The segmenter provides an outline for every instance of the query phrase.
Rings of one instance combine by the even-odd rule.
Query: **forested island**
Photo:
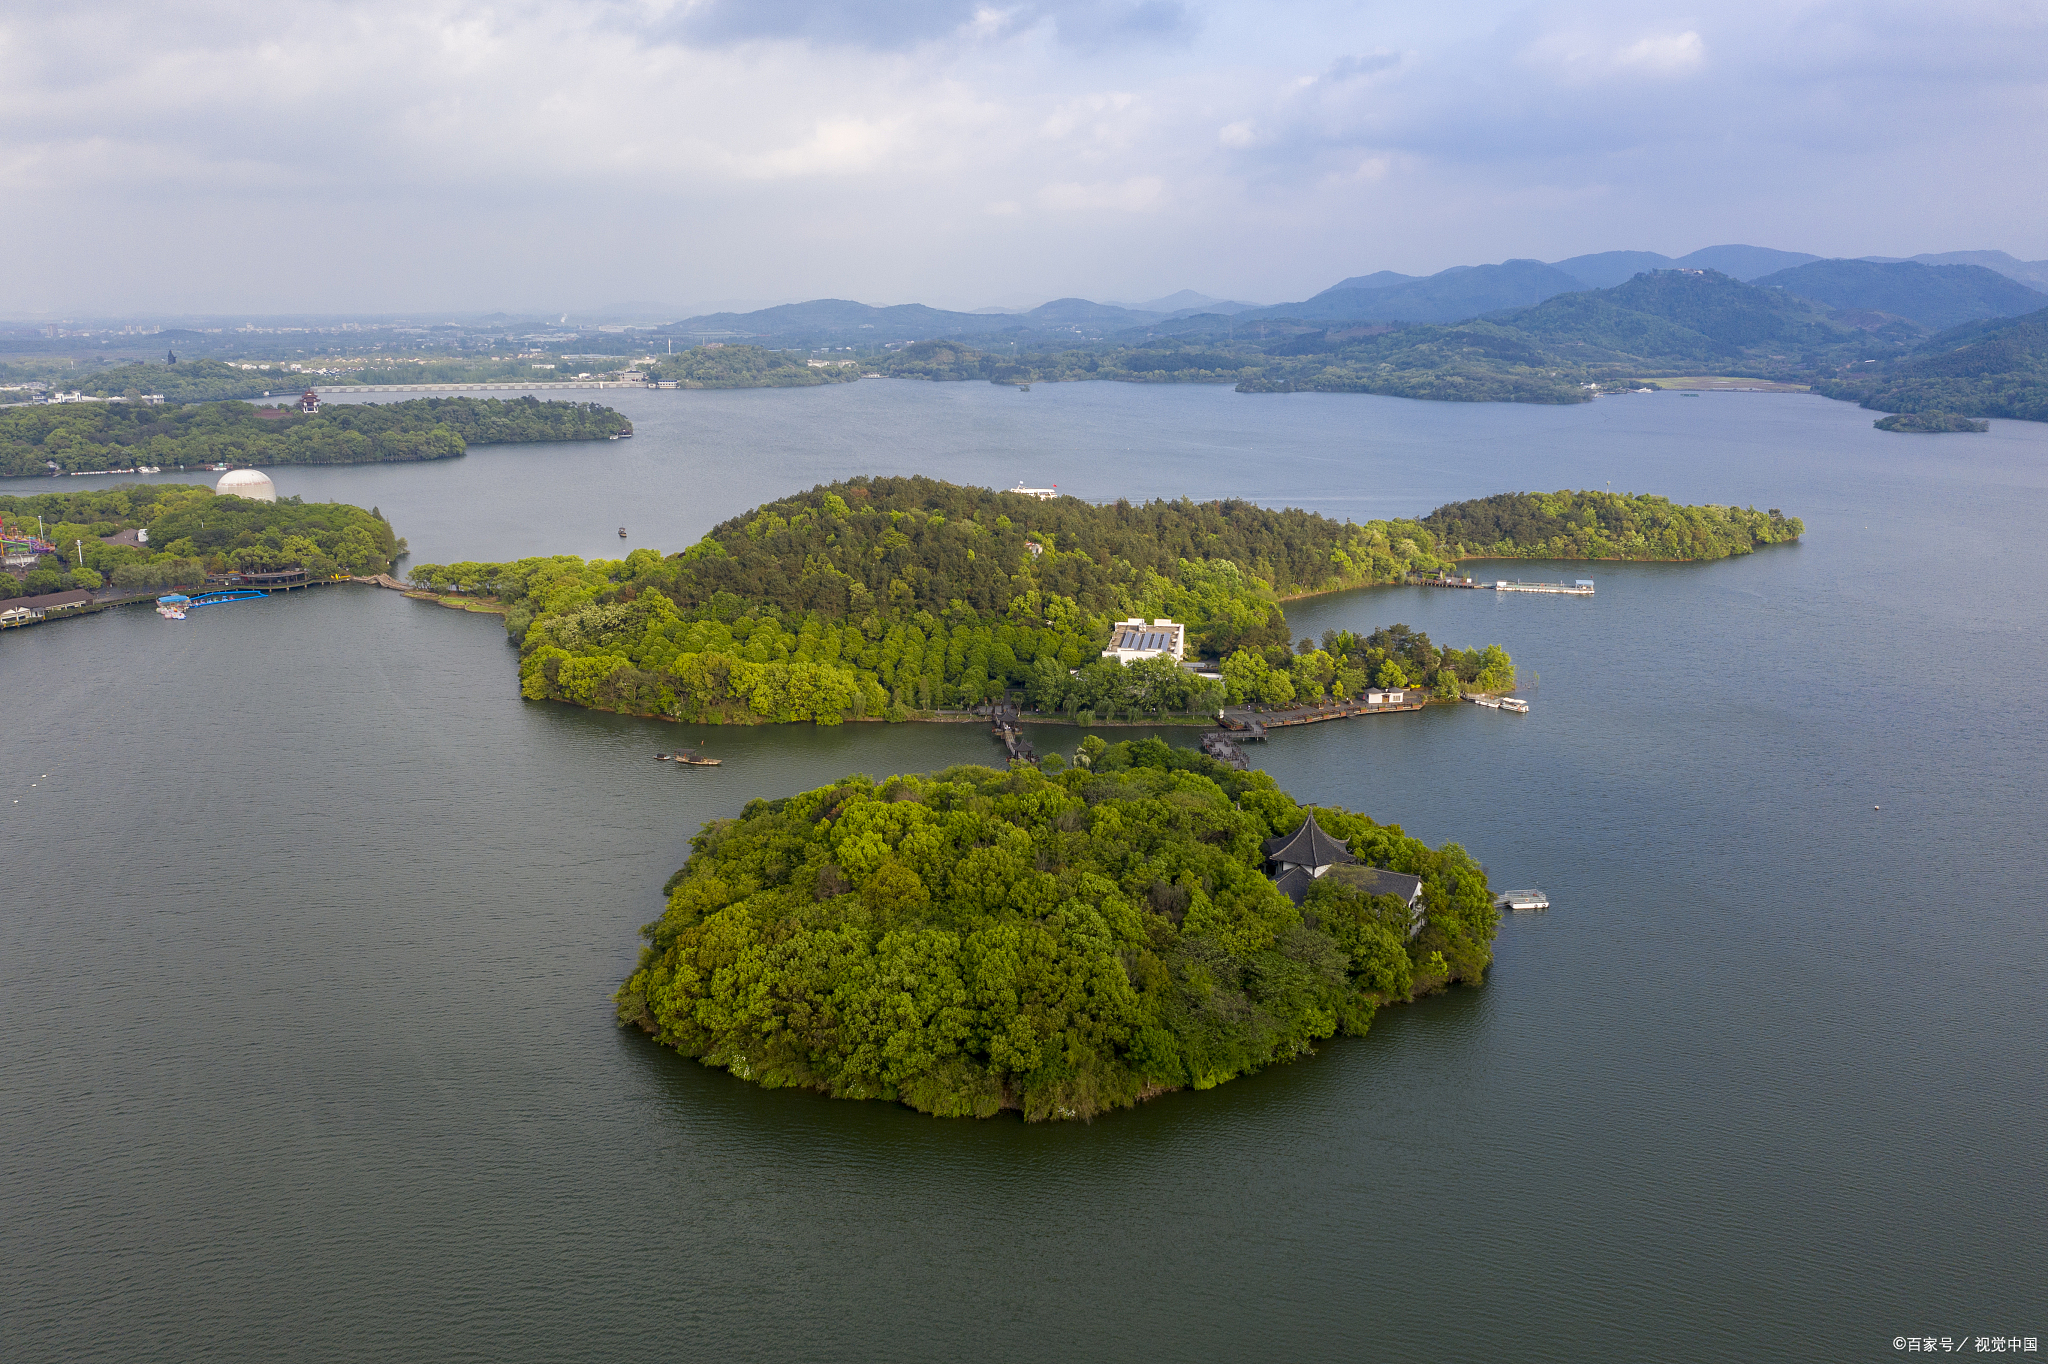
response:
[[[592,403],[541,401],[530,396],[515,399],[427,398],[391,403],[326,405],[317,414],[230,401],[154,406],[137,402],[48,404],[0,409],[0,475],[19,476],[52,472],[127,471],[143,464],[167,469],[224,463],[243,465],[338,464],[430,460],[461,456],[471,444],[595,440],[631,434],[632,422],[611,409]]]
[[[1261,771],[1240,772],[1155,739],[1107,746],[1091,735],[1072,769],[1054,756],[1040,768],[958,767],[929,776],[856,777],[785,799],[749,802],[740,818],[710,822],[696,838],[636,969],[615,995],[620,1023],[762,1087],[804,1087],[844,1098],[893,1100],[937,1116],[989,1116],[1016,1109],[1028,1120],[1084,1119],[1180,1088],[1204,1088],[1310,1052],[1323,1038],[1364,1033],[1380,1006],[1485,977],[1498,921],[1483,869],[1455,842],[1437,850],[1362,815],[1319,805],[1316,822],[1363,862],[1420,878],[1425,916],[1414,936],[1408,904],[1325,876],[1298,908],[1265,874],[1264,840],[1300,830],[1308,813]]]
[[[862,372],[850,362],[813,365],[800,356],[744,344],[712,343],[658,358],[643,370],[651,381],[674,382],[683,389],[715,389],[811,386],[857,380]]]
[[[616,562],[541,557],[508,564],[419,565],[409,575],[418,585],[491,595],[504,604],[526,696],[681,720],[736,723],[904,719],[993,700],[1018,689],[1044,714],[1088,720],[1210,714],[1221,704],[1354,696],[1394,659],[1404,679],[1454,695],[1459,684],[1512,676],[1512,664],[1500,650],[1439,650],[1404,636],[1292,650],[1282,600],[1441,570],[1430,533],[1415,521],[1348,523],[1297,510],[1273,511],[1242,501],[1091,505],[906,477],[841,482],[769,504],[719,525],[691,549],[667,558],[643,548]],[[1123,664],[1101,658],[1114,619],[1167,617],[1188,625],[1189,654],[1223,660],[1221,685],[1162,658]]]
[[[0,573],[0,597],[84,588],[151,588],[197,585],[210,572],[304,569],[310,576],[387,574],[405,547],[380,512],[337,503],[306,503],[295,497],[268,502],[215,494],[202,484],[166,483],[28,496],[0,496],[0,519],[10,536],[36,536],[57,546],[60,554],[46,555],[22,578]],[[147,544],[128,533],[147,529]]]
[[[1989,430],[1989,421],[1973,419],[1949,411],[1899,413],[1873,421],[1874,429],[1898,433],[1983,433]]]
[[[1447,556],[1461,559],[1512,558],[1572,560],[1709,560],[1750,553],[1759,547],[1795,541],[1804,533],[1803,521],[1779,511],[1711,505],[1684,506],[1652,495],[1563,490],[1553,493],[1511,493],[1441,506],[1421,521]]]

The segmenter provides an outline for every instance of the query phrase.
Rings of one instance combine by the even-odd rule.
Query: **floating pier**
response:
[[[1506,891],[1496,894],[1493,901],[1495,908],[1513,911],[1542,911],[1550,908],[1550,902],[1545,892],[1539,889]]]
[[[1519,592],[1590,596],[1595,594],[1594,581],[1589,579],[1580,579],[1569,582],[1548,583],[1550,582],[1526,583],[1519,581],[1497,581],[1492,585],[1494,590],[1502,592]]]

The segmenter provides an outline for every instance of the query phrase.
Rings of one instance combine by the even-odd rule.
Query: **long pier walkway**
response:
[[[1349,700],[1281,710],[1224,709],[1219,718],[1224,728],[1235,731],[1258,731],[1245,737],[1263,737],[1263,731],[1273,729],[1376,714],[1422,710],[1428,699],[1419,692],[1410,692],[1401,701],[1376,703]]]

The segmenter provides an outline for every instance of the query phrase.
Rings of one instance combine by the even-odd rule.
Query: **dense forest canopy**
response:
[[[2048,308],[2017,319],[1969,324],[1926,342],[1913,354],[1866,373],[1858,373],[1816,384],[1815,391],[1880,411],[1911,413],[1947,413],[1970,418],[2009,418],[2048,422]]]
[[[1804,532],[1803,522],[1774,508],[1767,511],[1714,505],[1682,506],[1657,496],[1562,490],[1554,493],[1511,493],[1441,506],[1421,522],[1448,551],[1461,558],[1705,560],[1750,553],[1758,547],[1797,540]]]
[[[711,389],[809,386],[858,380],[862,371],[851,362],[811,365],[805,358],[752,345],[715,343],[656,358],[644,371],[652,381],[673,381],[684,389]]]
[[[422,565],[411,571],[415,583],[491,593],[508,604],[507,629],[522,648],[522,678],[527,696],[691,719],[817,721],[902,714],[992,700],[1017,687],[1044,710],[1165,714],[1213,710],[1224,694],[1168,662],[1119,667],[1099,661],[1114,619],[1167,617],[1188,624],[1191,650],[1214,657],[1288,649],[1282,598],[1386,581],[1441,567],[1428,533],[1414,522],[1345,523],[1298,510],[1272,511],[1243,501],[1091,505],[1069,497],[1047,500],[919,478],[854,479],[774,502],[721,524],[686,552],[666,559],[643,549],[614,564],[553,557],[510,564]]]
[[[751,802],[739,819],[710,823],[697,838],[635,970],[616,995],[620,1022],[752,1083],[898,1101],[939,1116],[985,1116],[1016,1108],[1028,1119],[1085,1118],[1173,1089],[1204,1088],[1311,1051],[1323,1038],[1364,1032],[1379,1006],[1485,976],[1497,923],[1484,871],[1455,843],[1437,850],[1362,815],[1319,806],[1317,823],[1365,862],[1422,878],[1426,920],[1412,938],[1407,905],[1324,878],[1298,908],[1264,874],[1262,841],[1300,828],[1307,813],[1263,772],[1238,772],[1155,739],[1106,747],[1092,737],[1082,746],[1093,767],[956,768],[927,777],[854,778],[783,800]]]
[[[10,535],[36,535],[40,517],[43,538],[62,552],[47,557],[22,581],[0,574],[0,595],[98,587],[147,588],[197,585],[208,572],[302,569],[313,575],[386,573],[405,547],[379,512],[337,503],[306,503],[296,497],[267,502],[216,494],[202,484],[166,483],[0,498],[0,519]],[[135,529],[148,530],[148,544],[107,543],[106,538]],[[82,543],[83,567],[76,559]]]
[[[228,401],[179,406],[130,403],[70,403],[15,407],[0,411],[0,475],[40,475],[54,463],[59,471],[128,470],[141,466],[337,464],[441,459],[463,454],[469,444],[605,439],[632,431],[631,423],[617,412],[593,403],[543,402],[530,397],[508,400],[455,397],[419,399],[395,403],[328,405],[315,415]]]

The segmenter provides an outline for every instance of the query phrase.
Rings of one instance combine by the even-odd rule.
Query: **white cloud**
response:
[[[610,297],[862,296],[970,302],[1025,293],[1150,296],[1185,287],[1242,297],[1297,298],[1345,274],[1626,247],[1681,251],[1715,238],[1855,254],[1988,246],[2048,257],[2036,150],[2048,127],[2048,29],[2031,9],[1986,3],[1935,11],[1900,0],[1733,0],[1712,12],[1601,0],[1478,0],[1473,6],[1362,11],[1345,0],[1275,0],[1260,8],[1063,0],[911,0],[886,12],[798,0],[309,0],[284,8],[245,0],[83,0],[0,12],[0,229],[18,266],[0,284],[0,314],[42,309],[495,307],[529,298],[575,307]],[[1971,184],[1969,195],[1896,195],[1900,181]]]
[[[1689,30],[1678,34],[1645,37],[1617,51],[1613,57],[1613,65],[1620,69],[1634,69],[1660,74],[1675,74],[1696,69],[1705,59],[1705,46],[1697,32]]]
[[[1630,75],[1666,77],[1687,74],[1701,67],[1706,55],[1705,44],[1697,30],[1674,33],[1650,34],[1616,44],[1611,34],[1600,31],[1548,32],[1529,45],[1522,55],[1522,62],[1533,69],[1551,72],[1563,80],[1578,82],[1595,81]]]

